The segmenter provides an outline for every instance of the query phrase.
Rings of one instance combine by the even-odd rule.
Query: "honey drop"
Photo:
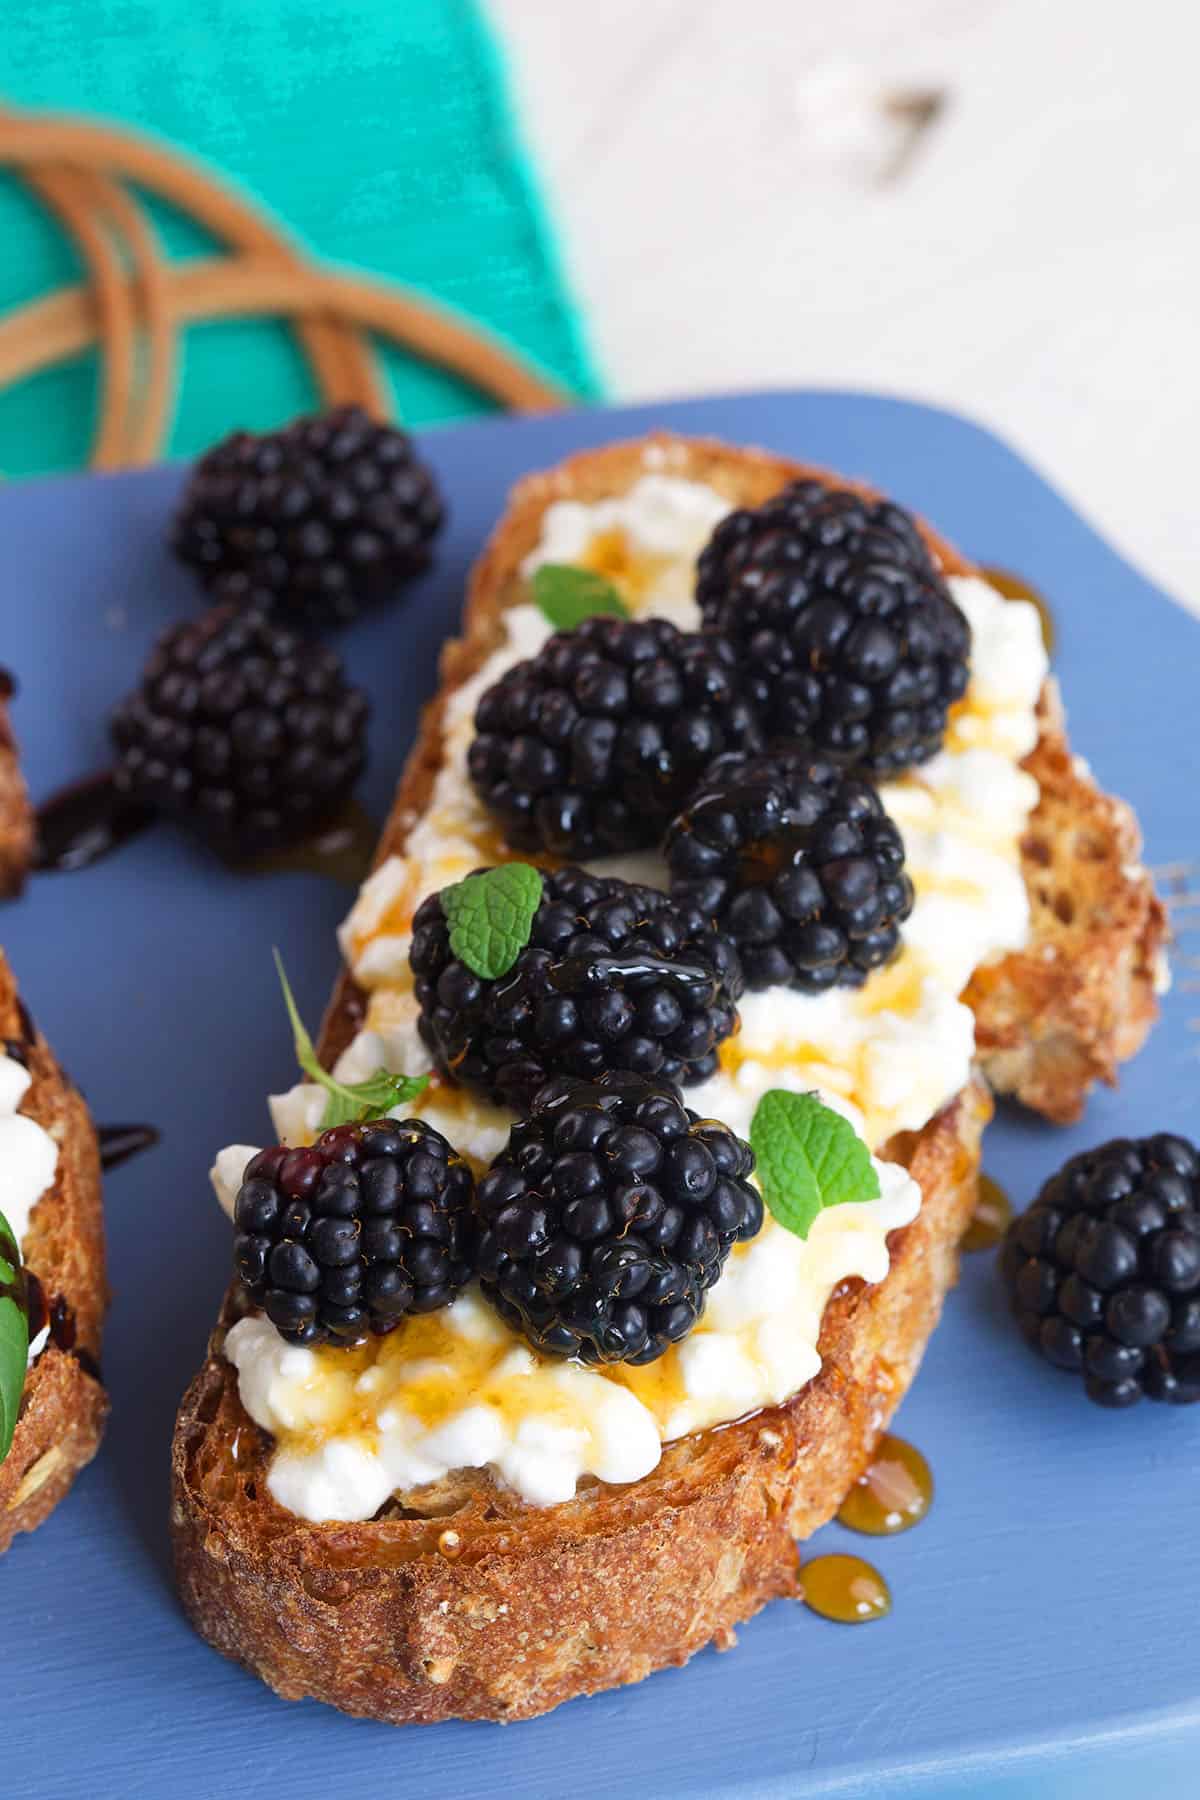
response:
[[[855,1624],[886,1616],[891,1608],[890,1592],[881,1575],[870,1564],[855,1556],[832,1554],[819,1557],[802,1566],[800,1577],[804,1604],[821,1616],[835,1622]]]
[[[1053,614],[1045,597],[1022,578],[1000,567],[987,565],[981,572],[985,579],[1007,599],[1018,599],[1027,601],[1034,606],[1040,620],[1043,640],[1047,652],[1052,654],[1056,643],[1056,628]]]
[[[960,1242],[960,1248],[965,1254],[991,1250],[1002,1240],[1013,1217],[1013,1206],[1005,1190],[990,1176],[982,1173],[978,1180],[977,1201],[975,1211]]]
[[[360,887],[372,867],[379,837],[379,826],[356,801],[351,800],[333,821],[302,842],[263,852],[238,862],[237,869],[248,874],[267,874],[283,871],[295,871],[325,876],[352,888]]]
[[[886,1434],[879,1440],[870,1464],[851,1489],[837,1515],[839,1523],[854,1531],[869,1535],[894,1535],[912,1528],[924,1518],[932,1502],[933,1480],[928,1464],[921,1452],[905,1440]]]

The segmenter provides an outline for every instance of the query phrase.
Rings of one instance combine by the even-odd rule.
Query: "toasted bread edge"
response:
[[[59,1150],[55,1181],[34,1207],[24,1246],[24,1263],[39,1278],[49,1304],[62,1300],[74,1325],[74,1344],[68,1349],[51,1340],[27,1376],[13,1442],[0,1468],[0,1552],[7,1549],[17,1534],[35,1529],[52,1511],[99,1448],[109,1403],[97,1373],[103,1321],[108,1301],[99,1152],[94,1126],[83,1098],[64,1073],[20,1002],[11,969],[0,951],[0,1038],[17,1040],[25,1051],[33,1081],[21,1109],[53,1135]]]

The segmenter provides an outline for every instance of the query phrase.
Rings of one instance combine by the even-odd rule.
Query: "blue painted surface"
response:
[[[350,897],[332,883],[301,875],[234,879],[166,829],[82,876],[38,878],[0,925],[35,1012],[103,1120],[150,1119],[165,1130],[162,1148],[111,1176],[106,1197],[115,1301],[104,1357],[114,1410],[104,1451],[54,1518],[0,1564],[8,1643],[0,1700],[8,1793],[141,1799],[331,1793],[650,1797],[838,1795],[1116,1800],[1137,1790],[1169,1800],[1198,1790],[1200,1683],[1193,1624],[1200,1588],[1200,1411],[1105,1414],[1026,1352],[1008,1323],[991,1257],[970,1260],[900,1422],[931,1459],[938,1493],[929,1521],[905,1538],[871,1543],[830,1526],[820,1548],[866,1550],[893,1587],[893,1616],[862,1630],[833,1627],[792,1604],[776,1603],[742,1631],[740,1649],[509,1729],[456,1725],[397,1733],[311,1705],[287,1706],[195,1639],[174,1602],[166,1547],[167,1455],[174,1405],[198,1361],[227,1269],[228,1235],[205,1181],[213,1148],[266,1133],[262,1095],[294,1075],[268,947],[279,943],[306,1015],[315,1021],[335,969],[334,928]],[[342,648],[375,699],[374,755],[365,798],[381,816],[474,554],[515,476],[576,448],[664,424],[756,442],[872,478],[932,518],[973,556],[1024,572],[1053,602],[1076,747],[1140,810],[1155,865],[1197,854],[1197,626],[1125,564],[1028,467],[988,434],[957,418],[900,402],[834,394],[789,394],[463,427],[426,437],[453,506],[439,568],[400,607],[345,634]],[[161,543],[179,470],[148,474],[41,484],[0,492],[6,580],[0,656],[24,681],[16,716],[35,793],[103,761],[105,712],[133,679],[152,633],[196,604]],[[1023,1200],[1067,1153],[1117,1131],[1200,1130],[1189,1020],[1200,1000],[1177,990],[1151,1043],[1115,1095],[1097,1096],[1082,1127],[1060,1132],[1016,1114],[999,1119],[988,1142],[987,1166]]]

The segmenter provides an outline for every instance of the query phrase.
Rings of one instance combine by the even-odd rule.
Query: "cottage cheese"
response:
[[[0,1059],[0,1207],[18,1243],[22,1244],[28,1230],[32,1210],[42,1195],[53,1183],[58,1160],[58,1148],[54,1140],[42,1126],[18,1110],[31,1084],[30,1072],[14,1058],[3,1055]]]
[[[57,1166],[58,1148],[53,1138],[34,1120],[17,1111],[33,1080],[28,1070],[15,1058],[0,1056],[0,1207],[18,1244],[23,1247],[34,1205],[53,1183]],[[47,1324],[28,1345],[27,1365],[31,1367],[49,1340],[49,1328]]]
[[[538,1357],[468,1289],[451,1308],[354,1352],[295,1350],[260,1317],[237,1324],[226,1342],[247,1411],[279,1440],[268,1483],[279,1501],[307,1518],[368,1518],[393,1490],[436,1480],[454,1468],[487,1466],[535,1505],[568,1498],[582,1474],[618,1482],[638,1479],[657,1463],[662,1443],[786,1399],[819,1371],[819,1325],[830,1294],[849,1275],[878,1283],[889,1270],[888,1233],[916,1217],[920,1193],[903,1169],[880,1163],[881,1198],[825,1211],[803,1242],[769,1220],[752,1244],[736,1248],[695,1332],[649,1368],[591,1370]],[[967,1081],[974,1052],[974,1018],[959,996],[976,967],[1025,943],[1029,911],[1019,864],[1019,838],[1037,798],[1037,785],[1017,765],[1037,739],[1036,703],[1048,668],[1035,610],[970,577],[950,580],[974,633],[972,681],[938,758],[880,790],[903,835],[917,897],[898,959],[858,991],[839,989],[816,999],[779,990],[744,997],[741,1032],[723,1048],[718,1074],[686,1095],[690,1106],[746,1134],[756,1103],[770,1087],[820,1091],[878,1149],[895,1131],[920,1129]],[[478,697],[511,665],[535,653],[550,629],[532,605],[506,614],[507,639],[446,707],[444,759],[427,811],[409,836],[404,857],[389,859],[366,883],[340,934],[344,956],[370,999],[362,1030],[336,1066],[340,1078],[356,1081],[381,1065],[412,1074],[428,1068],[407,961],[413,911],[425,895],[505,853],[464,772]],[[693,562],[726,506],[711,489],[653,472],[618,500],[552,505],[526,574],[547,561],[587,563],[619,581],[630,607],[694,628]],[[505,1143],[512,1116],[459,1090],[432,1087],[414,1107],[474,1161],[485,1165]],[[304,1083],[270,1101],[280,1140],[311,1142],[325,1106],[322,1091]],[[596,869],[664,886],[666,873],[655,855],[597,862]],[[249,1150],[239,1146],[213,1172],[229,1205]]]

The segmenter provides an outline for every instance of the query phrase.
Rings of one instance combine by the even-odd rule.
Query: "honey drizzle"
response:
[[[577,564],[604,577],[615,585],[626,601],[636,605],[654,583],[671,565],[672,557],[666,554],[638,550],[632,544],[624,528],[615,526],[593,534]]]
[[[933,1499],[933,1478],[926,1459],[913,1445],[900,1438],[885,1434],[879,1441],[869,1465],[851,1489],[837,1515],[838,1522],[850,1529],[866,1535],[889,1536],[909,1530],[926,1516]]]
[[[1013,1205],[1006,1191],[989,1175],[981,1173],[978,1179],[975,1211],[960,1242],[960,1250],[965,1253],[975,1253],[993,1249],[1002,1241],[1013,1216]]]
[[[238,862],[235,866],[242,873],[256,875],[282,871],[311,873],[330,878],[356,889],[362,885],[371,869],[379,837],[379,826],[357,801],[351,800],[329,824],[301,842],[265,852]]]
[[[824,1618],[843,1624],[858,1624],[886,1616],[891,1611],[891,1594],[884,1579],[874,1567],[859,1557],[840,1554],[831,1554],[818,1557],[802,1566],[800,1574],[801,1594],[804,1604]]]
[[[1057,639],[1056,623],[1050,605],[1043,595],[1022,578],[1001,567],[988,565],[981,568],[981,575],[1008,600],[1025,600],[1034,606],[1039,618],[1044,646],[1048,654],[1053,653]]]

